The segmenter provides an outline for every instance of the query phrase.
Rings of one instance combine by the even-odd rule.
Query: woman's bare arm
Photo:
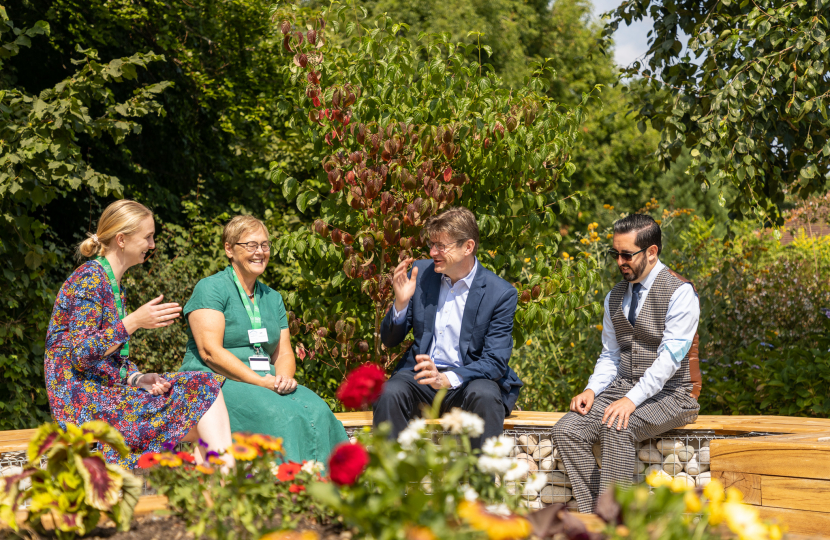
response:
[[[275,366],[275,390],[281,394],[288,394],[294,391],[297,387],[297,383],[294,377],[296,366],[294,353],[291,346],[290,337],[290,333],[288,329],[282,329],[278,347],[271,356],[272,361]]]
[[[225,318],[222,312],[210,309],[198,309],[188,314],[188,321],[200,356],[207,365],[216,372],[230,379],[268,388],[274,390],[274,377],[269,374],[264,377],[258,375],[223,346],[225,327]]]

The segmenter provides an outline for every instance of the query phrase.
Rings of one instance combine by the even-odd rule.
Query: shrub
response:
[[[344,375],[346,369],[370,359],[389,366],[400,352],[381,347],[379,325],[392,300],[391,271],[402,259],[424,257],[423,222],[451,205],[462,205],[476,213],[482,235],[478,256],[482,263],[516,284],[520,297],[513,334],[519,344],[535,326],[572,324],[582,306],[581,298],[596,277],[589,264],[556,258],[560,236],[554,225],[565,204],[576,205],[571,197],[561,200],[555,191],[573,171],[569,151],[576,143],[584,107],[563,108],[544,96],[553,73],[545,63],[530,63],[530,75],[519,90],[506,90],[490,66],[469,60],[477,48],[449,41],[447,36],[422,34],[415,40],[406,38],[407,26],[381,17],[374,28],[363,26],[350,7],[337,5],[319,18],[305,18],[293,11],[275,11],[286,48],[295,58],[286,75],[294,86],[286,97],[297,112],[293,123],[313,145],[318,175],[301,183],[285,174],[279,164],[272,164],[272,179],[282,185],[284,195],[304,213],[319,205],[320,218],[310,227],[285,236],[276,243],[281,259],[299,261],[304,283],[286,296],[287,305],[299,314],[289,316],[290,330],[302,342],[299,357],[326,367],[321,378]]]
[[[27,453],[28,463],[20,474],[0,479],[3,487],[0,502],[0,519],[17,532],[20,528],[14,515],[24,500],[31,498],[25,525],[42,534],[46,531],[42,520],[47,516],[53,523],[57,539],[69,539],[85,535],[97,525],[102,515],[112,520],[120,531],[127,531],[141,490],[141,482],[131,474],[115,465],[107,463],[101,453],[92,451],[92,443],[107,444],[125,457],[128,450],[119,432],[104,421],[91,421],[78,427],[68,423],[65,431],[55,424],[43,424],[30,441]],[[21,489],[24,481],[32,482],[29,489]],[[45,460],[45,467],[41,469],[41,463]]]

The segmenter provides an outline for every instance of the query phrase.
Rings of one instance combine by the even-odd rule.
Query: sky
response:
[[[647,41],[647,33],[652,27],[652,22],[650,18],[632,24],[631,26],[627,26],[622,21],[614,36],[615,44],[615,60],[618,65],[627,66],[640,57],[648,50]],[[622,0],[593,0],[594,10],[594,15],[598,17],[602,14],[619,6]]]

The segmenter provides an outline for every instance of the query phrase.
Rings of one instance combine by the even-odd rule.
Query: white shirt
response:
[[[698,325],[700,313],[699,301],[691,283],[684,283],[673,294],[670,300],[665,321],[665,328],[656,359],[626,396],[637,406],[658,393],[679,368],[683,359],[691,347]],[[616,377],[621,355],[609,308],[610,293],[605,297],[602,336],[603,348],[586,388],[594,391],[596,396],[607,388]],[[660,260],[641,282],[642,288],[639,293],[638,302],[635,315],[639,316],[640,311],[656,278],[665,266]],[[620,308],[627,319],[631,303],[633,284],[629,283]]]
[[[460,356],[459,346],[462,321],[467,298],[477,270],[478,262],[476,258],[472,269],[468,275],[453,284],[450,278],[445,275],[441,276],[441,283],[432,340],[430,344],[429,356],[438,368],[454,367],[463,367],[463,360]],[[446,375],[453,389],[461,385],[463,381],[455,372],[447,371]],[[393,320],[396,325],[403,323],[407,309],[400,312],[396,310],[393,303]]]

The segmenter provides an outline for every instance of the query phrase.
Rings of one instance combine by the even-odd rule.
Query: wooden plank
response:
[[[27,429],[25,430],[20,430],[0,431],[0,452],[25,451],[28,447],[29,440],[35,435],[37,429]]]
[[[820,512],[827,512],[830,508],[830,481],[809,479],[772,476],[761,476],[760,478],[763,506]]]
[[[761,506],[759,506],[760,516],[763,520],[776,521],[787,526],[789,532],[797,534],[810,535],[816,535],[820,537],[830,534],[830,513],[816,512]]]
[[[711,471],[726,471],[767,475],[830,480],[830,469],[827,465],[830,459],[830,442],[819,442],[818,438],[827,436],[827,432],[806,437],[776,436],[713,440],[710,445]]]
[[[139,497],[139,499],[134,510],[134,514],[133,519],[149,515],[157,511],[168,509],[167,508],[168,497],[161,495],[148,495]],[[41,520],[43,525],[46,530],[54,530],[54,522],[50,514],[46,514]],[[26,519],[28,515],[28,510],[19,510],[15,512],[15,517],[18,525],[22,524]],[[102,518],[98,525],[102,527],[111,527],[115,524],[108,519]],[[0,530],[6,529],[5,525],[0,523]]]
[[[726,471],[712,471],[712,479],[719,479],[723,484],[724,488],[733,487],[737,488],[744,495],[744,500],[747,504],[758,505],[762,504],[761,476],[752,474]]]

